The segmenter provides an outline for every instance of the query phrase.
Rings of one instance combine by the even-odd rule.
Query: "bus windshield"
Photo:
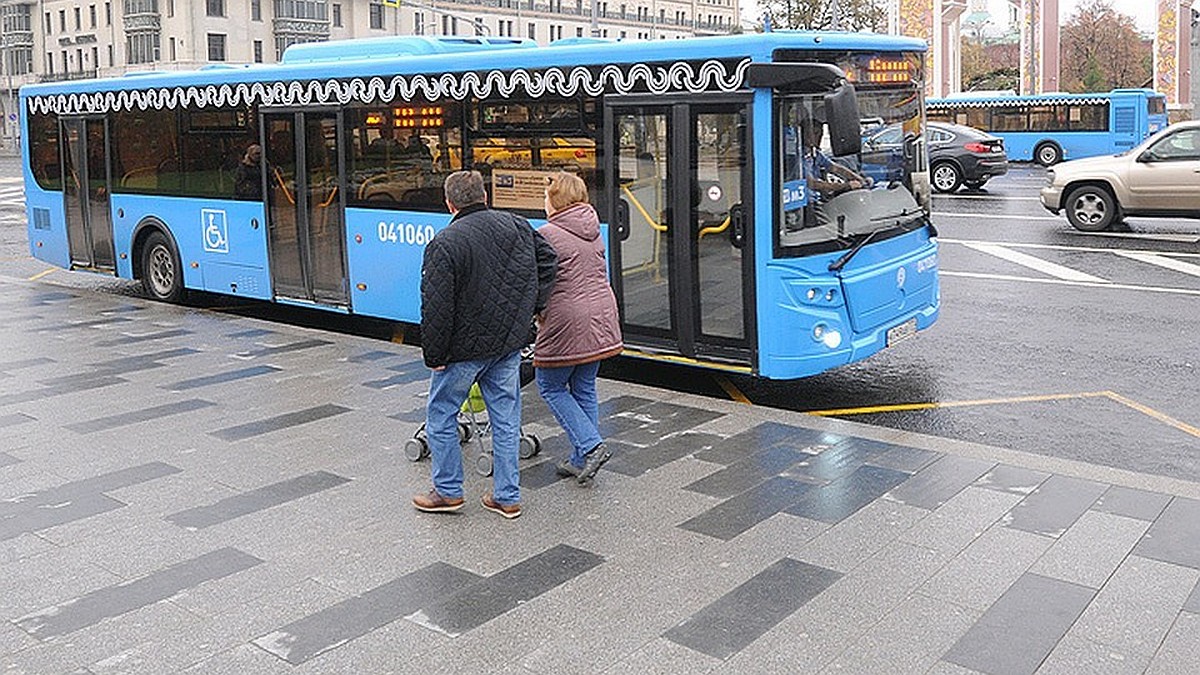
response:
[[[857,95],[863,139],[861,152],[853,155],[835,156],[827,139],[824,99],[820,94],[782,97],[779,116],[783,199],[777,222],[780,247],[802,250],[813,245],[849,247],[862,235],[894,228],[908,228],[926,221],[929,199],[920,96],[914,87],[858,91]]]

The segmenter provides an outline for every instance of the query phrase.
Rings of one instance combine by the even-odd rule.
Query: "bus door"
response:
[[[267,191],[266,196],[269,254],[275,298],[342,307],[349,307],[341,160],[339,141],[340,114],[331,111],[264,112],[262,128]]]
[[[63,118],[60,125],[66,226],[72,267],[115,273],[115,258],[109,197],[110,189],[107,166],[108,136],[106,119],[97,117]]]
[[[615,209],[610,219],[610,274],[621,311],[623,331],[629,344],[654,350],[673,351],[690,358],[744,366],[753,366],[753,274],[751,237],[751,168],[745,123],[749,115],[748,99],[728,98],[702,104],[683,102],[665,104],[658,100],[609,102],[605,114],[609,155],[615,163],[608,202]]]

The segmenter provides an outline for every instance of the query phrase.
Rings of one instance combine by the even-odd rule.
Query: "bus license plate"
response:
[[[914,336],[917,332],[917,321],[915,317],[903,323],[888,329],[886,333],[886,344],[889,347],[907,338]]]

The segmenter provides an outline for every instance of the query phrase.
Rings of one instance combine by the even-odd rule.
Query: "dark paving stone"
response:
[[[129,345],[184,336],[193,334],[193,331],[185,329],[170,329],[151,333],[138,335],[129,335],[102,341],[95,343],[100,347],[120,346]]]
[[[127,304],[112,308],[103,310],[98,313],[105,315],[111,314],[130,313],[145,311],[145,306]]]
[[[276,346],[264,347],[258,349],[238,353],[234,355],[236,358],[249,359],[288,353],[333,344],[332,341],[317,339],[308,339]]]
[[[188,348],[178,348],[145,354],[118,358],[91,364],[104,374],[123,374],[161,367],[166,360],[199,353],[199,350]]]
[[[190,399],[182,401],[160,405],[136,411],[132,411],[81,422],[64,425],[64,428],[83,434],[93,433],[150,421],[156,421],[173,415],[184,414],[216,405],[212,402],[199,399]]]
[[[633,477],[639,476],[651,470],[656,469],[684,457],[701,452],[720,440],[720,436],[712,434],[696,432],[682,432],[668,437],[648,447],[640,447],[624,444],[618,441],[605,441],[613,451],[613,457],[604,465],[604,470],[609,470]]]
[[[837,480],[852,473],[877,454],[875,448],[852,442],[844,442],[829,446],[811,446],[816,454],[810,454],[787,472],[790,477],[821,483]]]
[[[0,451],[0,467],[16,464],[22,461],[16,457],[5,452]]]
[[[692,429],[700,425],[723,416],[723,413],[664,402],[656,402],[649,405],[638,408],[633,417],[641,423],[611,434],[603,434],[605,438],[645,446],[656,444],[669,435]]]
[[[865,465],[860,466],[848,475],[825,485],[818,486],[809,491],[797,502],[785,509],[786,513],[832,524],[839,522],[872,502],[909,478],[910,474],[881,467]]]
[[[1093,506],[1093,510],[1146,521],[1154,521],[1164,510],[1171,499],[1169,495],[1119,486],[1111,486]]]
[[[255,338],[275,334],[275,331],[266,329],[248,329],[227,334],[227,337],[236,338]]]
[[[1185,611],[1193,613],[1200,614],[1200,582],[1198,582],[1189,597],[1185,602],[1182,608]]]
[[[410,424],[419,424],[425,422],[426,418],[426,408],[419,408],[390,415],[389,417],[398,421]]]
[[[877,454],[873,454],[866,463],[875,466],[897,470],[912,474],[918,472],[944,456],[942,453],[922,449],[909,446],[890,444],[890,446]]]
[[[433,630],[455,637],[486,623],[601,564],[604,558],[593,553],[564,544],[560,544],[441,599],[406,617],[410,620]]]
[[[15,620],[15,624],[31,635],[41,638],[70,633],[148,605],[168,599],[184,590],[249,569],[264,561],[234,548],[222,548],[194,559],[180,563],[131,582],[97,590],[65,603],[38,611]]]
[[[1200,569],[1200,501],[1178,497],[1175,497],[1149,529],[1134,549],[1133,554],[1161,561]]]
[[[385,389],[390,387],[406,385],[413,382],[429,380],[430,371],[422,365],[420,368],[414,368],[409,372],[401,373],[379,379],[362,382],[363,386],[375,389]]]
[[[4,362],[0,362],[0,372],[10,372],[36,366],[49,364],[57,362],[54,359],[46,357],[38,357]]]
[[[1003,464],[998,464],[993,469],[973,483],[977,487],[1015,494],[1028,495],[1049,478],[1051,474]]]
[[[665,632],[662,636],[680,645],[721,660],[727,659],[753,642],[842,577],[842,573],[788,558],[783,558],[707,606],[681,624]]]
[[[725,501],[679,525],[684,529],[728,541],[770,517],[782,511],[802,497],[815,486],[776,476],[751,489]]]
[[[556,475],[556,465],[559,460],[553,457],[546,457],[541,461],[520,467],[520,487],[525,488],[536,489],[557,483],[565,478]]]
[[[388,358],[400,356],[401,355],[393,352],[378,350],[372,350],[346,358],[348,363],[369,363]]]
[[[785,446],[777,446],[749,454],[742,460],[729,465],[716,472],[687,485],[684,489],[724,499],[748,490],[770,478],[783,474],[785,470],[797,463],[812,457],[807,453]]]
[[[483,579],[477,575],[441,562],[437,562],[294,622],[253,641],[256,645],[294,665],[298,665],[418,610],[421,606],[433,603],[447,595]]]
[[[231,442],[321,420],[351,411],[352,409],[333,404],[326,404],[320,406],[283,414],[253,422],[217,430],[209,433],[213,436]]]
[[[786,443],[791,448],[801,449],[812,446],[833,445],[846,439],[845,437],[811,429],[772,422],[764,422],[743,432],[728,437],[710,449],[696,455],[698,459],[727,465],[743,460],[748,454]]]
[[[947,455],[931,464],[891,491],[889,496],[894,500],[907,505],[930,509],[936,509],[991,469],[996,463],[973,459]]]
[[[128,382],[127,380],[118,376],[89,374],[78,376],[71,376],[68,381],[64,381],[39,389],[0,395],[0,406],[38,401],[47,398],[97,389]]]
[[[0,428],[10,427],[30,422],[37,419],[24,413],[11,413],[13,414],[0,415]]]
[[[69,300],[76,299],[81,296],[67,292],[53,291],[35,294],[29,297],[30,304],[47,304]]]
[[[167,516],[166,520],[182,527],[193,530],[205,528],[273,507],[350,482],[349,479],[328,472],[318,471],[231,496],[208,506],[193,508]]]
[[[15,512],[0,513],[0,541],[11,539],[26,533],[30,533],[97,515],[124,507],[125,503],[99,493],[85,493],[76,496],[69,501],[54,505],[42,504]]]
[[[422,372],[427,376],[431,372],[422,360],[407,360],[399,364],[392,365],[385,368],[388,370],[403,373],[407,373],[413,371]],[[392,356],[399,356],[394,354]]]
[[[1011,510],[1005,526],[1015,529],[1056,538],[1060,536],[1084,514],[1108,488],[1108,485],[1054,474],[1032,493],[1026,497]]]
[[[68,483],[31,494],[8,499],[0,500],[0,517],[10,514],[39,508],[52,507],[75,500],[87,495],[120,489],[181,472],[180,468],[161,462],[152,462],[105,473]]]
[[[956,643],[942,659],[946,661],[990,675],[1030,675],[1036,670],[1094,597],[1095,590],[1067,582],[1027,573],[1011,586]]]
[[[183,380],[161,386],[162,388],[173,391],[182,391],[231,382],[281,371],[282,369],[274,366],[266,365],[260,365],[221,373]]]
[[[57,333],[75,329],[88,328],[94,328],[100,326],[130,322],[130,318],[119,316],[113,316],[79,321],[53,324],[32,329],[33,332],[53,332]]]

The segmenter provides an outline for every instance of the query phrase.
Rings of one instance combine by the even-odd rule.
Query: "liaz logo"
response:
[[[203,237],[203,246],[205,251],[210,252],[227,254],[229,249],[226,212],[222,210],[210,209],[202,209],[201,214]]]

